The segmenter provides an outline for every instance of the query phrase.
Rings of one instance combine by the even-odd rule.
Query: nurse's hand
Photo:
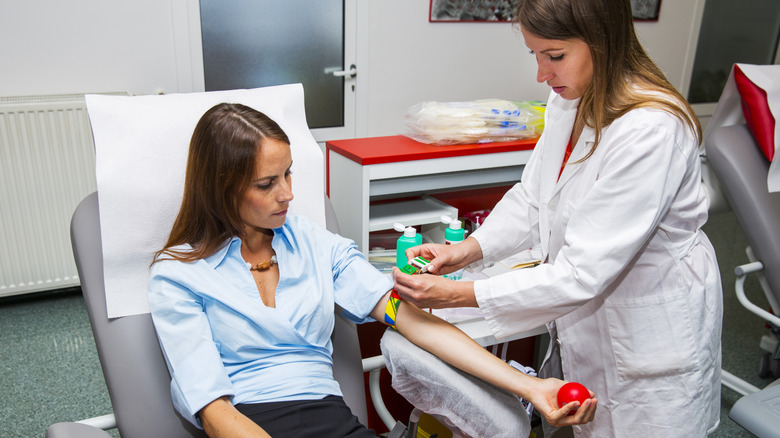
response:
[[[567,382],[553,378],[540,379],[539,384],[535,386],[529,394],[526,394],[526,398],[534,407],[552,426],[557,427],[570,425],[587,423],[593,420],[597,407],[598,400],[593,392],[589,390],[591,398],[585,401],[581,406],[577,407],[580,402],[574,401],[569,403],[559,408],[557,402],[557,392]],[[569,412],[576,408],[577,409],[573,415],[569,415]]]
[[[393,273],[395,283],[394,288],[404,301],[410,302],[421,308],[477,307],[472,281],[455,281],[436,275],[425,274],[417,275],[409,275],[394,266]]]
[[[435,244],[425,244],[407,249],[405,253],[408,260],[420,256],[431,262],[428,266],[428,272],[439,275],[447,274],[458,270],[482,258],[482,252],[478,242],[473,238],[468,238],[461,242],[453,245]]]

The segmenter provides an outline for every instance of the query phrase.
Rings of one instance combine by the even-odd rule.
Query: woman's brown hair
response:
[[[182,261],[194,261],[210,256],[220,249],[229,238],[240,235],[243,228],[240,213],[240,202],[254,175],[259,148],[264,138],[271,138],[289,144],[289,139],[277,123],[261,112],[241,104],[221,103],[208,110],[197,123],[191,139],[186,170],[182,204],[165,247],[155,254],[153,263],[164,257]],[[183,250],[174,247],[188,243],[192,248]]]
[[[599,143],[602,129],[632,109],[643,107],[660,108],[676,116],[701,140],[701,126],[690,104],[672,85],[643,49],[635,33],[631,8],[629,0],[520,0],[514,19],[515,25],[541,38],[556,40],[580,39],[590,47],[594,69],[593,81],[581,98],[578,115],[586,125],[594,129],[596,133],[595,144],[585,159],[591,155]]]

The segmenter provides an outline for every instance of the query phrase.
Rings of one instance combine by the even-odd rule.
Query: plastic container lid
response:
[[[416,229],[413,227],[405,227],[403,224],[399,223],[395,223],[394,225],[394,229],[399,232],[403,232],[404,237],[415,237],[416,235]]]
[[[442,217],[441,215],[441,221],[446,224],[448,224],[450,229],[457,230],[461,229],[462,228],[462,224],[460,220],[454,219],[453,219],[448,216],[443,215]]]

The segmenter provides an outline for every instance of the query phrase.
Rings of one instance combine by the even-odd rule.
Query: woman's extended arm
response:
[[[597,399],[593,398],[585,402],[573,416],[568,416],[568,412],[577,406],[576,401],[558,409],[556,397],[558,389],[567,382],[556,379],[540,379],[523,374],[487,351],[455,326],[406,302],[401,302],[396,315],[395,324],[398,331],[413,343],[426,350],[453,366],[487,382],[511,392],[527,400],[554,426],[586,423],[592,420],[596,409]],[[384,321],[388,293],[377,305],[370,315],[376,320]]]
[[[227,397],[221,397],[211,402],[199,411],[199,416],[205,432],[210,438],[227,437],[270,438],[269,434],[265,432],[262,428],[236,409]]]

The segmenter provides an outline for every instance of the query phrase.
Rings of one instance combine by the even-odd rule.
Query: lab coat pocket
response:
[[[662,376],[685,373],[696,369],[696,355],[694,339],[684,289],[657,295],[628,300],[606,301],[606,314],[619,380],[625,380]]]

